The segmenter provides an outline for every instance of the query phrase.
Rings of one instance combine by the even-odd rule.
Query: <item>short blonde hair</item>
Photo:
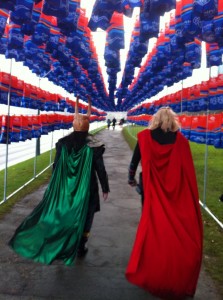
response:
[[[165,132],[171,131],[174,132],[178,130],[179,130],[180,126],[176,113],[169,107],[162,107],[154,114],[149,124],[149,129],[153,130],[159,127]]]

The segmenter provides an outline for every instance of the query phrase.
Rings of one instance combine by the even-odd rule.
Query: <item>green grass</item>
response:
[[[26,183],[34,178],[34,158],[25,161],[17,164],[8,168],[7,177],[7,188],[6,195],[7,197],[22,186],[26,184]],[[17,193],[11,197],[0,206],[0,216],[4,215],[16,202],[27,194],[33,191],[38,188],[42,184],[48,181],[51,175],[51,167],[22,189]],[[36,162],[36,174],[40,173],[45,168],[50,165],[50,151],[48,151],[37,157]],[[2,187],[0,190],[0,199],[2,200],[4,197],[4,169],[0,173],[0,182]],[[52,150],[52,156],[54,159],[55,150]]]
[[[203,260],[205,269],[216,283],[220,294],[223,296],[223,231],[210,215],[203,209],[201,209],[202,213],[204,228],[204,249]],[[223,164],[223,149],[216,149],[212,146],[207,146],[207,152],[206,185],[205,191],[206,205],[217,218],[223,223],[223,203],[217,200],[223,192],[222,176]],[[198,186],[201,202],[204,195],[204,178],[206,145],[203,145],[194,143],[190,143],[193,158],[195,167],[198,184]],[[133,150],[136,144],[136,133],[146,128],[144,127],[130,126],[123,129],[123,135],[132,150]]]

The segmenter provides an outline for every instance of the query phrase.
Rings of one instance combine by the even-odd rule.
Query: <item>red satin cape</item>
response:
[[[157,296],[173,299],[177,299],[187,295],[194,296],[200,270],[202,258],[202,239],[203,231],[196,177],[191,153],[188,140],[178,131],[175,144],[161,145],[152,139],[150,130],[146,129],[138,134],[138,139],[141,155],[142,170],[143,174],[144,198],[144,202],[143,209],[131,255],[126,271],[126,277],[128,281],[145,289]]]

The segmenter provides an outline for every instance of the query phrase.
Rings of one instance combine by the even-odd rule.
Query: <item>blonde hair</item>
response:
[[[149,129],[153,130],[159,127],[165,132],[171,131],[173,132],[177,131],[180,127],[180,125],[177,116],[171,108],[167,107],[162,107],[154,114],[151,120],[149,125]]]

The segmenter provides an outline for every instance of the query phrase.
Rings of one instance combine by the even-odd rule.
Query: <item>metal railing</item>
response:
[[[3,198],[0,202],[0,205],[5,202],[25,187],[51,167],[53,163],[53,159],[52,154],[53,154],[53,150],[58,139],[72,132],[72,129],[67,130],[58,130],[50,133],[46,136],[40,136],[40,152],[43,154],[49,151],[49,163],[41,169],[41,166],[38,166],[39,167],[37,172],[37,161],[39,155],[39,151],[37,151],[37,142],[36,138],[30,141],[8,144],[0,144],[0,168],[1,172],[4,172],[4,183],[0,183],[3,189]],[[16,168],[16,164],[27,160],[29,159],[33,159],[33,168],[32,177],[23,183],[21,185],[8,195],[8,176],[9,168],[12,167]],[[94,130],[99,128],[99,122],[95,122],[90,125],[90,132]]]

